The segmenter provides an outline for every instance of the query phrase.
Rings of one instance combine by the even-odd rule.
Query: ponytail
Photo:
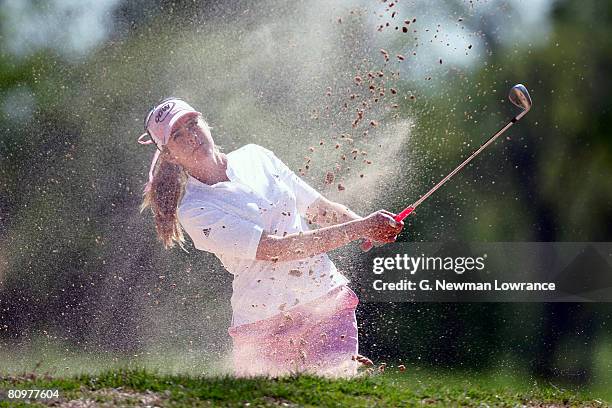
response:
[[[156,230],[159,239],[163,244],[166,250],[172,248],[177,244],[186,251],[184,247],[185,240],[182,228],[178,219],[177,214],[178,205],[184,193],[187,174],[181,166],[170,162],[164,158],[168,152],[164,149],[154,172],[151,188],[145,191],[143,201],[140,207],[140,212],[143,212],[149,206],[155,218]]]

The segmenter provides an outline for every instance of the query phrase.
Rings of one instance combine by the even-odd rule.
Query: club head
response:
[[[510,89],[509,98],[512,103],[521,109],[525,111],[529,111],[532,105],[532,101],[526,87],[521,84],[517,84]]]

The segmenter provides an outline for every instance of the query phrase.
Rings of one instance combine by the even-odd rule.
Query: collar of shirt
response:
[[[194,187],[214,188],[225,183],[231,182],[238,181],[234,168],[235,165],[234,160],[234,156],[233,154],[236,150],[226,154],[227,162],[226,175],[230,181],[224,181],[216,183],[212,185],[207,184],[200,181],[194,177],[188,174],[187,188]]]

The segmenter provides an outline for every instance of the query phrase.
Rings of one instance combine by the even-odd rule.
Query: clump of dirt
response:
[[[315,156],[325,155],[329,156],[329,150],[337,151],[335,169],[330,168],[324,169],[322,178],[324,186],[337,186],[337,191],[352,190],[357,180],[361,182],[367,180],[365,176],[371,173],[377,176],[380,172],[379,166],[369,166],[372,160],[366,160],[351,167],[346,165],[351,151],[356,147],[360,149],[371,146],[372,140],[388,130],[388,120],[398,119],[400,113],[398,109],[400,100],[414,100],[414,91],[406,90],[399,87],[400,71],[399,64],[406,60],[405,53],[410,51],[416,56],[416,49],[401,50],[384,47],[373,49],[371,57],[355,60],[345,86],[339,86],[337,81],[324,87],[321,93],[325,95],[324,105],[309,109],[317,120],[330,119],[333,130],[329,133],[329,139],[320,141],[317,150],[312,146],[308,147],[308,158],[299,170],[300,176],[307,176],[310,170],[315,170]],[[390,27],[398,31],[408,32],[413,30],[416,35],[416,17],[402,16],[403,10],[393,6],[397,2],[385,3],[384,11],[377,12],[378,16],[382,20],[378,28],[383,29]],[[357,11],[351,10],[350,15],[336,17],[339,22],[350,24]],[[377,142],[378,148],[384,148],[383,144]],[[357,159],[356,155],[353,151],[353,160]],[[324,145],[327,150],[322,149]]]
[[[357,356],[352,356],[352,360],[356,361],[360,363],[365,366],[369,367],[373,366],[373,361],[366,357],[361,355],[355,355]]]

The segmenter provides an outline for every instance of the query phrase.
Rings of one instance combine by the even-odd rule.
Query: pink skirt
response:
[[[334,377],[355,375],[359,364],[352,358],[358,354],[358,336],[355,309],[359,301],[354,292],[346,286],[341,286],[331,291],[324,296],[306,304],[298,306],[264,320],[229,328],[229,333],[233,340],[233,359],[235,376],[278,376],[296,373],[308,373]]]

